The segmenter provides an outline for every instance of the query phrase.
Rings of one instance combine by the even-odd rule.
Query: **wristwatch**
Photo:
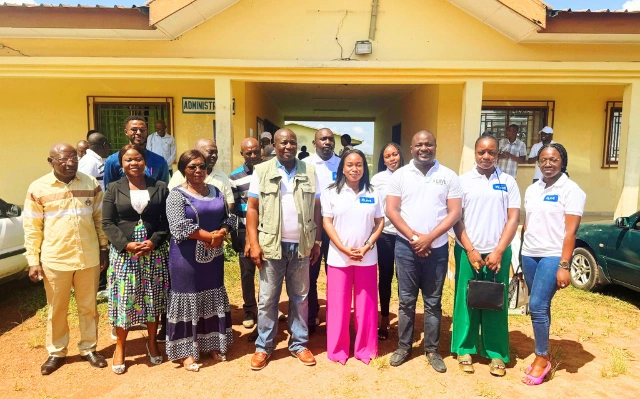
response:
[[[415,241],[418,240],[419,236],[418,238],[418,235],[414,234],[411,238],[411,241]]]
[[[559,264],[560,268],[567,270],[570,270],[570,263],[567,261],[561,261]]]
[[[322,241],[320,240],[315,240],[314,243],[315,245],[322,246]]]
[[[374,249],[375,244],[372,243],[368,240],[364,243],[369,246],[370,250]]]

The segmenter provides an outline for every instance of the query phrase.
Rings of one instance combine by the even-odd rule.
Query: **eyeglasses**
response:
[[[207,169],[207,168],[206,164],[200,164],[198,165],[191,165],[187,166],[187,169],[194,171],[199,168],[199,169],[203,171]]]
[[[543,159],[539,159],[538,162],[541,165],[543,165],[547,163],[554,164],[561,162],[561,159],[553,158],[547,158],[549,159],[544,158]]]
[[[73,163],[78,163],[80,159],[80,157],[78,156],[73,156],[75,157],[61,158],[51,158],[54,160],[62,164],[66,164],[70,162]]]
[[[132,132],[137,133],[139,130],[141,133],[145,133],[149,130],[147,128],[143,128],[133,127],[129,129]]]

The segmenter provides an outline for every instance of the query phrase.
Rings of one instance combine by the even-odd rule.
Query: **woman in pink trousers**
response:
[[[377,189],[370,185],[368,168],[364,154],[360,150],[354,149],[345,151],[339,165],[335,181],[321,196],[323,226],[331,241],[327,261],[327,355],[330,360],[345,364],[349,356],[350,348],[349,326],[352,300],[354,304],[356,332],[353,356],[366,364],[377,355],[378,344],[377,333],[377,251],[375,244],[383,229],[384,215]]]

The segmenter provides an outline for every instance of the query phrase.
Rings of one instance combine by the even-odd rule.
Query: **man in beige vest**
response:
[[[283,282],[285,278],[289,304],[288,322],[291,335],[288,346],[292,356],[297,357],[304,365],[311,366],[316,364],[314,356],[306,347],[309,337],[308,324],[309,261],[313,262],[319,257],[321,237],[320,189],[314,166],[297,160],[297,137],[290,129],[280,129],[274,135],[275,158],[256,166],[249,185],[246,224],[251,259],[259,270],[258,337],[256,341],[256,351],[251,360],[251,370],[263,369],[275,347],[274,339],[277,333],[278,307]]]

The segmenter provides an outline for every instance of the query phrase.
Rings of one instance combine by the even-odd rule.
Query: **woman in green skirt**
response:
[[[452,353],[456,353],[460,370],[473,374],[474,369],[471,355],[478,354],[490,360],[490,373],[497,376],[506,375],[505,364],[509,362],[508,307],[508,285],[511,255],[510,243],[514,236],[518,225],[521,200],[520,193],[515,179],[500,170],[496,165],[499,154],[499,144],[496,138],[490,135],[483,135],[475,142],[475,153],[476,165],[472,170],[460,176],[460,181],[463,191],[463,217],[454,227],[457,240],[454,251],[456,263],[456,287],[454,303],[453,326],[451,349]],[[470,279],[493,280],[495,275],[495,281],[505,283],[503,311],[475,309],[467,308],[467,284]]]

